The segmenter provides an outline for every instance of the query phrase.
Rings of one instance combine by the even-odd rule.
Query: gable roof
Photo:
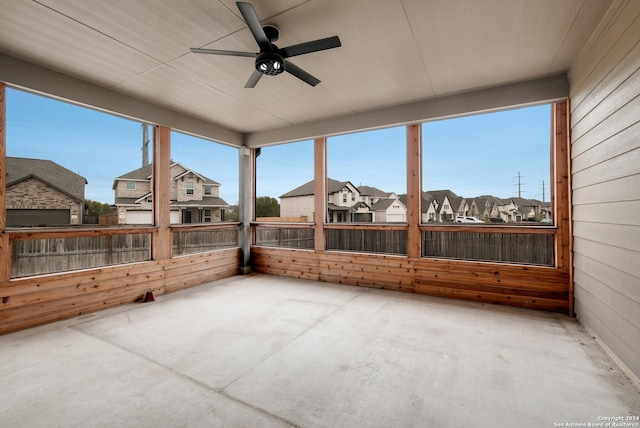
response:
[[[117,181],[148,181],[151,179],[153,164],[149,164],[124,174],[114,179],[113,189],[115,190]],[[191,169],[186,167],[182,164],[180,162],[172,161],[171,166],[179,165],[185,170],[172,179],[176,179],[190,172],[191,172],[201,178],[204,182],[204,184],[217,185],[221,184]]]
[[[315,191],[315,180],[312,180],[284,194],[279,196],[281,198],[303,196],[307,196],[314,195]],[[327,180],[327,193],[332,194],[338,192],[344,188],[345,186],[350,185],[356,189],[349,181],[339,181],[329,178]]]
[[[83,201],[85,186],[88,182],[86,178],[50,160],[13,157],[6,157],[6,188],[31,177],[36,178],[63,193],[79,201]]]
[[[361,195],[366,196],[368,196],[376,198],[385,198],[387,197],[391,194],[375,187],[363,185],[362,185],[357,187],[357,188]]]
[[[387,209],[393,204],[397,202],[399,200],[393,199],[381,199],[372,205],[371,209],[374,211],[383,211]]]

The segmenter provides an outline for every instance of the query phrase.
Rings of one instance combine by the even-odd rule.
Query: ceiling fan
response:
[[[259,53],[197,48],[191,48],[192,53],[248,57],[255,57],[255,69],[244,87],[253,89],[263,75],[275,76],[285,71],[312,86],[316,86],[320,80],[289,61],[286,58],[334,48],[341,46],[340,38],[336,36],[315,40],[282,48],[278,48],[274,43],[279,38],[279,31],[277,27],[270,25],[262,26],[252,5],[246,2],[237,2],[236,4],[260,49]]]

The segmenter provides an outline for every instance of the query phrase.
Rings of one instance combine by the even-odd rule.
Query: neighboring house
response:
[[[224,209],[230,206],[224,200],[219,197],[219,183],[203,175],[184,166],[178,162],[172,162],[171,167],[170,199],[171,207],[170,220],[171,224],[186,223],[200,223],[215,222],[224,220]],[[115,203],[117,210],[119,224],[153,224],[152,209],[153,203],[151,189],[151,183],[152,165],[150,164],[118,177],[114,181],[113,188],[115,192]]]
[[[421,213],[421,223],[436,222],[438,214],[437,203],[432,195],[427,192],[423,192],[422,196]],[[399,195],[399,199],[406,207],[407,203],[407,195],[403,194]]]
[[[396,194],[383,191],[374,187],[364,186],[355,187],[350,181],[339,181],[328,178],[327,183],[327,191],[328,195],[327,204],[327,221],[336,223],[345,222],[406,222],[406,205],[401,202]],[[314,199],[314,179],[280,196],[280,216],[285,217],[295,217],[306,216],[308,221],[313,221]]]
[[[447,190],[432,190],[425,192],[433,198],[434,202],[434,206],[436,210],[436,217],[435,221],[444,222],[448,222],[453,221],[455,215],[458,215],[458,211],[461,206],[464,212],[465,200],[461,198],[450,190],[446,189]],[[467,215],[464,213],[460,215]]]
[[[6,157],[6,200],[7,226],[42,226],[78,224],[82,224],[82,216],[84,209],[84,193],[87,180],[83,177],[50,160],[10,157]]]
[[[406,223],[406,215],[407,211],[406,207],[394,193],[392,198],[386,199],[381,199],[379,200],[371,206],[371,210],[375,212],[375,216],[376,222],[383,222]]]

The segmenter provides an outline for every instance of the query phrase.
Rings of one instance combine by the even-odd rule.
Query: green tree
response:
[[[255,207],[256,211],[256,217],[280,217],[280,206],[277,199],[270,197],[266,196],[256,197]]]
[[[113,213],[113,209],[109,204],[91,200],[86,199],[84,202],[86,209],[86,213],[89,215],[108,215]]]

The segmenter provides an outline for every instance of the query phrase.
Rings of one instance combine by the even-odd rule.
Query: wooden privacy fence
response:
[[[501,233],[466,232],[449,231],[423,231],[423,257],[431,257],[466,260],[494,262],[517,263],[547,266],[554,266],[554,236],[549,234]]]
[[[197,229],[177,228],[172,228],[173,250],[173,255],[181,255],[197,253],[221,249],[238,247],[238,226],[234,224],[223,228],[210,229],[204,230]]]
[[[28,239],[12,241],[11,270],[11,277],[13,278],[83,269],[150,260],[150,233],[126,234],[99,236],[56,237],[39,239]]]
[[[422,258],[436,258],[550,266],[554,266],[554,228],[538,228],[482,226],[473,227],[458,225],[446,226],[422,226]],[[370,224],[346,224],[329,224],[324,226],[326,234],[326,250],[399,255],[407,255],[407,226]],[[295,225],[255,224],[255,245],[262,246],[301,249],[314,249],[314,231],[311,225]]]
[[[403,229],[399,229],[395,228],[391,229],[386,226],[380,226],[376,229],[368,228],[349,228],[341,229],[331,228],[327,230],[327,241],[326,246],[327,250],[348,251],[405,255],[407,254],[407,231]]]
[[[314,231],[312,226],[304,227],[284,227],[260,225],[255,227],[255,245],[265,246],[303,249],[314,249]]]

